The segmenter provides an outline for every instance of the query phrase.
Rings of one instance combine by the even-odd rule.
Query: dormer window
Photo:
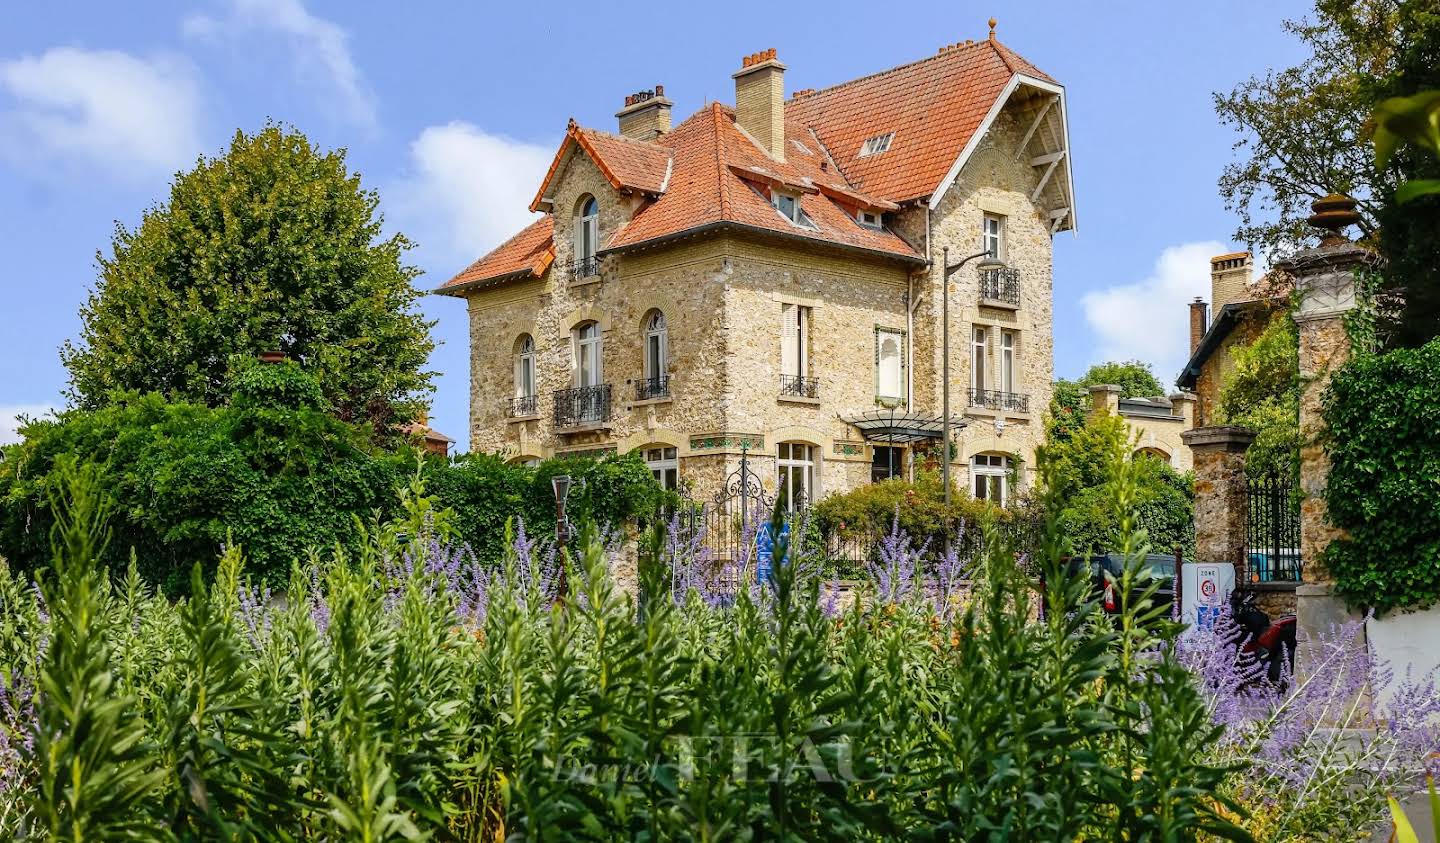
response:
[[[814,224],[802,209],[800,196],[772,189],[770,196],[771,203],[781,215],[794,224],[809,228],[815,228]]]
[[[858,157],[866,157],[882,153],[888,150],[894,135],[894,131],[871,137],[865,140]]]
[[[877,212],[864,210],[857,211],[857,220],[861,226],[873,229],[878,230],[883,229],[881,214]]]

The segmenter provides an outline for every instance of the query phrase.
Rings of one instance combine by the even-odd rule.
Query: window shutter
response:
[[[782,304],[781,357],[781,370],[782,374],[791,376],[800,375],[800,340],[799,307],[793,304]]]

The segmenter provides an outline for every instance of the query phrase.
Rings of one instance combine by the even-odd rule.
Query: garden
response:
[[[1133,507],[1144,462],[1115,449],[1107,492],[1125,565],[1118,615],[1101,613],[1088,579],[1066,575],[1069,544],[1059,517],[1044,518],[1035,551],[1024,555],[987,519],[981,554],[925,564],[897,522],[854,599],[842,601],[803,525],[783,531],[775,514],[772,577],[757,577],[754,553],[717,561],[672,518],[633,536],[594,524],[563,549],[509,518],[499,559],[485,560],[464,543],[456,511],[439,505],[419,471],[400,489],[394,518],[354,524],[354,544],[317,547],[293,560],[283,590],[252,572],[244,544],[228,543],[207,580],[197,560],[186,596],[171,601],[144,582],[138,555],[125,566],[105,567],[113,515],[95,467],[62,460],[52,492],[51,558],[43,570],[0,577],[0,830],[22,839],[707,839],[1361,839],[1385,817],[1385,794],[1418,783],[1440,743],[1434,677],[1412,677],[1391,699],[1358,705],[1386,667],[1370,663],[1344,627],[1318,646],[1319,670],[1272,686],[1240,650],[1233,624],[1189,633],[1152,596],[1159,585],[1140,562],[1148,544]],[[638,558],[638,586],[623,590],[611,571],[628,552]],[[1385,724],[1363,743],[1341,739],[1349,726]],[[1049,458],[1040,460],[1046,489],[1056,488]]]

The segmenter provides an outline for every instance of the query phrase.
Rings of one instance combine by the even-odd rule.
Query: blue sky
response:
[[[95,253],[107,249],[115,222],[134,225],[145,207],[165,197],[170,176],[202,153],[217,154],[237,128],[256,129],[269,117],[295,124],[323,146],[348,148],[350,163],[381,196],[388,223],[420,243],[410,257],[425,273],[416,283],[431,289],[526,222],[526,206],[570,118],[609,130],[626,93],[664,83],[680,120],[708,99],[733,100],[731,74],[745,54],[774,46],[787,66],[787,89],[822,87],[929,55],[944,44],[985,35],[988,16],[999,18],[998,37],[1068,87],[1079,234],[1059,234],[1054,249],[1056,376],[1076,376],[1094,361],[1133,357],[1149,360],[1167,386],[1183,361],[1187,336],[1184,302],[1208,292],[1208,256],[1228,249],[1235,225],[1214,186],[1236,136],[1215,120],[1210,95],[1270,67],[1288,66],[1303,56],[1280,22],[1308,11],[1304,2],[1056,2],[758,3],[410,4],[273,0],[147,0],[139,4],[84,2],[22,5],[9,10],[0,40],[0,443],[13,436],[13,415],[60,406],[66,375],[56,349],[80,330],[77,311],[95,280]],[[423,305],[436,326],[434,426],[465,442],[468,396],[467,333],[462,302],[428,296]]]

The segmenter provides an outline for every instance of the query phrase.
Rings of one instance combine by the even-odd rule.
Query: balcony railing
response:
[[[1018,307],[1020,303],[1020,276],[1018,270],[1012,268],[982,269],[979,276],[980,299],[1001,302]]]
[[[557,429],[605,422],[611,418],[611,384],[557,390],[554,394],[554,422]]]
[[[593,255],[586,258],[572,259],[567,267],[572,280],[579,280],[599,275],[599,258]]]
[[[794,397],[814,399],[818,398],[819,378],[797,375],[781,374],[780,379],[780,397]]]
[[[991,409],[1018,412],[1029,412],[1028,403],[1028,395],[1017,393],[994,390],[971,388],[969,392],[969,401],[971,406],[983,407]]]
[[[666,375],[659,375],[649,378],[642,379],[636,382],[636,401],[642,401],[670,397],[670,377]]]
[[[508,400],[506,408],[506,417],[511,418],[519,418],[538,415],[538,396],[534,395],[516,397]]]

